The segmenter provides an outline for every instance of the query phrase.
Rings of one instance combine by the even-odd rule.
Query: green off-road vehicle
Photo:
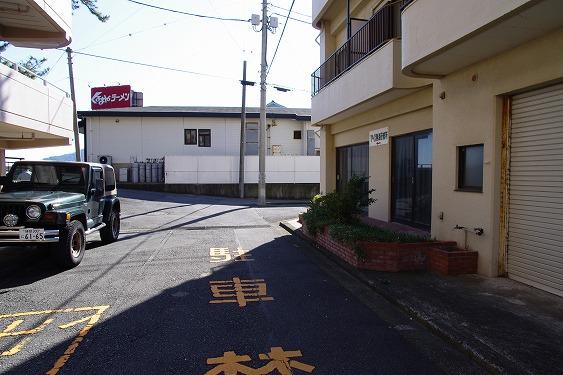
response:
[[[110,165],[78,162],[20,161],[13,165],[6,176],[0,178],[1,191],[0,196],[0,246],[26,245],[35,246],[48,246],[59,263],[67,269],[80,264],[85,252],[86,236],[99,231],[103,243],[110,243],[117,240],[120,232],[120,202],[117,196],[116,182],[114,170]]]

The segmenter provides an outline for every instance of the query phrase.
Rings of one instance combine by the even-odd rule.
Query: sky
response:
[[[78,110],[90,110],[90,87],[130,84],[133,90],[144,92],[144,106],[241,106],[242,61],[247,60],[247,80],[260,82],[261,34],[253,30],[250,22],[237,22],[206,19],[168,12],[139,5],[126,0],[98,0],[98,6],[103,13],[111,16],[106,23],[100,22],[83,7],[74,13],[71,47],[74,51],[184,70],[202,74],[189,74],[139,66],[74,54],[73,61]],[[288,20],[285,32],[267,79],[268,83],[294,89],[288,92],[280,92],[268,86],[267,101],[273,100],[287,107],[310,108],[310,74],[319,66],[319,46],[315,40],[319,33],[311,25],[311,2],[307,0],[295,0],[291,16],[304,21]],[[145,3],[186,12],[229,18],[250,19],[252,14],[261,14],[261,0],[139,0]],[[45,65],[52,69],[44,79],[66,91],[70,91],[66,53],[62,51],[18,48],[12,46],[2,55],[13,61],[25,60],[29,55],[47,57]],[[275,33],[268,33],[268,63],[270,64],[283,29],[292,0],[269,0],[269,15],[279,18],[279,26]],[[73,152],[75,147],[71,146],[24,150],[7,150],[7,155],[36,159]],[[247,88],[247,106],[259,107],[260,99],[259,85]]]

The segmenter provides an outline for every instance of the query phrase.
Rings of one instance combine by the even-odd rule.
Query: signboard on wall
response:
[[[91,109],[95,110],[100,109],[120,108],[131,107],[132,103],[131,96],[131,85],[122,85],[120,86],[114,86],[91,88]]]
[[[378,146],[388,144],[389,136],[389,128],[387,127],[385,128],[377,129],[370,132],[369,135],[369,146]]]

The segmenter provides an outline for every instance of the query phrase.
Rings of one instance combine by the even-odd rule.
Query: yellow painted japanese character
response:
[[[232,258],[228,248],[210,248],[210,262],[215,263],[223,262],[227,262],[231,260]]]
[[[280,347],[273,347],[269,353],[265,354],[260,354],[259,358],[263,360],[270,360],[270,362],[257,370],[259,374],[263,375],[270,374],[274,371],[277,370],[280,375],[292,375],[293,373],[292,368],[300,370],[308,373],[312,373],[315,367],[314,367],[292,359],[291,358],[303,357],[301,351],[285,351]]]
[[[255,259],[252,259],[250,254],[248,254],[249,252],[248,250],[244,250],[240,247],[238,247],[236,252],[237,254],[237,255],[234,260],[237,261],[252,261]]]
[[[227,303],[237,303],[241,307],[245,307],[247,302],[270,301],[274,298],[267,296],[267,286],[263,279],[249,280],[242,280],[236,276],[232,281],[210,281],[210,287],[213,297],[217,299],[208,302],[212,304]]]
[[[205,373],[205,375],[220,375],[218,374],[233,375],[241,374],[248,375],[259,375],[259,373],[254,369],[240,363],[251,361],[251,358],[247,355],[238,356],[235,352],[231,351],[232,352],[224,352],[224,355],[222,357],[212,358],[207,359],[207,365],[217,365],[215,368]]]

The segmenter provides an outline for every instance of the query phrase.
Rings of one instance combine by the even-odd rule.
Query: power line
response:
[[[171,25],[175,23],[176,23],[180,22],[176,20],[174,21],[160,24],[149,27],[144,29],[138,30],[134,32],[128,33],[115,38],[110,39],[96,43],[91,44],[85,47],[77,49],[76,51],[82,51],[88,49],[92,49],[90,48],[113,42],[124,38],[131,37],[135,35],[147,32],[153,30]]]
[[[297,14],[305,17],[312,18],[312,16],[307,14],[302,13],[295,11],[292,12],[295,14]],[[288,9],[271,4],[270,5],[271,7],[279,9],[284,11],[288,11]]]
[[[274,15],[276,15],[296,21],[310,25],[312,23],[310,22],[299,19],[291,17],[285,17],[287,16],[276,12],[271,13]]]
[[[115,24],[114,26],[100,34],[87,45],[78,49],[81,50],[88,49],[104,36],[110,33],[124,24],[124,23],[130,19],[142,10],[142,8],[139,8],[129,14],[124,18],[120,21]]]
[[[240,79],[229,77],[209,74],[171,67],[149,64],[105,56],[98,55],[81,52],[73,51],[74,54],[113,61],[152,68],[176,72],[196,75],[203,76],[220,79],[232,81],[238,84],[240,83]],[[310,93],[310,90],[296,88],[285,86],[280,84],[268,83],[267,85],[274,88],[279,89],[285,89],[293,91],[298,91],[303,92]],[[60,48],[56,50],[65,51]]]
[[[65,52],[63,52],[52,66],[47,69],[49,69],[46,75],[48,75],[52,70],[59,62],[65,54]]]
[[[278,41],[274,54],[270,63],[268,66],[268,71],[267,69],[266,75],[268,75],[276,57],[277,53],[285,32],[288,22],[285,22],[283,27],[282,32]],[[289,18],[291,14],[293,7],[295,3],[295,0],[293,0],[290,7],[286,18]]]
[[[221,24],[226,31],[227,33],[239,48],[240,49],[242,50],[243,49],[240,44],[233,35],[228,28],[223,20],[220,21],[222,21]],[[215,13],[218,13],[215,7],[212,2],[212,0],[208,0],[208,2],[212,8]]]
[[[113,61],[136,65],[164,70],[172,71],[190,74],[222,79],[236,81],[238,82],[239,80],[235,78],[228,77],[203,73],[176,68],[157,65],[143,63],[116,58],[110,57],[91,54],[83,52],[73,51],[73,53],[80,55],[103,59]]]
[[[199,14],[187,12],[166,8],[133,0],[127,0],[129,2],[148,7],[165,11],[175,13],[196,17],[208,19],[212,19],[216,20],[227,21],[248,22],[248,19],[232,18],[226,18]]]

